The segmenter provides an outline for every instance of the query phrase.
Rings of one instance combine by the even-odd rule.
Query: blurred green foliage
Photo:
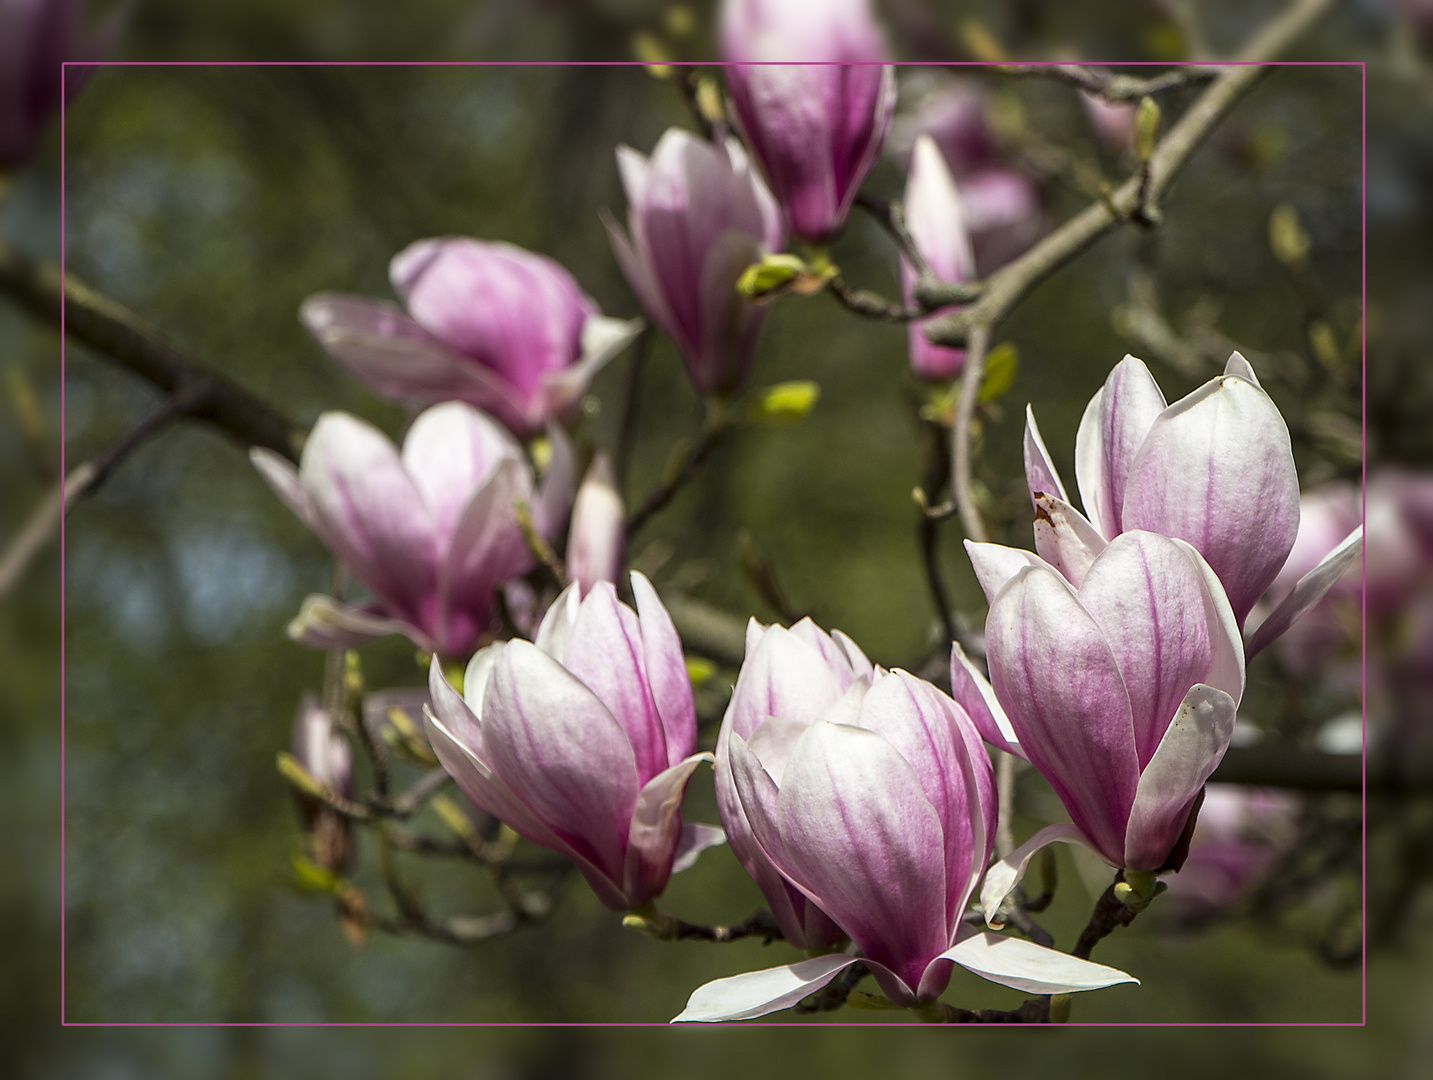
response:
[[[149,443],[69,517],[64,558],[64,661],[58,652],[60,553],[50,551],[0,607],[0,801],[7,816],[0,910],[10,929],[0,1039],[23,1076],[575,1076],[994,1072],[1085,1077],[1141,1065],[1175,1077],[1238,1068],[1267,1076],[1420,1076],[1432,990],[1426,910],[1393,951],[1371,958],[1368,1032],[789,1032],[362,1032],[272,1029],[100,1032],[57,1029],[61,663],[64,667],[65,1017],[68,1021],[662,1022],[705,980],[786,960],[788,946],[660,944],[627,931],[572,877],[552,923],[466,949],[375,936],[357,950],[342,937],[329,904],[291,882],[298,828],[274,763],[301,693],[319,685],[323,661],[281,635],[302,595],[328,585],[327,555],[261,484],[239,449],[200,425],[180,426]],[[398,433],[404,417],[331,365],[296,323],[298,302],[321,288],[387,296],[386,260],[414,238],[459,233],[508,240],[562,260],[609,315],[638,312],[609,252],[597,208],[625,209],[611,151],[621,141],[647,151],[667,125],[691,123],[679,92],[639,68],[295,67],[106,68],[67,114],[67,266],[299,420],[344,407]],[[1174,186],[1158,233],[1121,230],[1042,285],[1000,331],[1020,351],[1011,389],[983,415],[979,472],[997,539],[1026,544],[1030,518],[1019,467],[1020,406],[1031,401],[1058,466],[1070,477],[1074,431],[1087,399],[1126,348],[1150,360],[1171,401],[1213,372],[1167,365],[1115,332],[1137,268],[1151,276],[1172,323],[1215,307],[1218,330],[1247,349],[1289,420],[1304,481],[1356,474],[1360,253],[1362,71],[1336,68],[1281,68],[1244,101]],[[907,375],[903,328],[859,321],[824,296],[775,302],[750,385],[814,380],[821,400],[800,422],[742,429],[640,537],[628,556],[658,582],[765,621],[775,617],[738,572],[739,535],[754,537],[793,606],[852,634],[878,662],[916,666],[936,640],[909,490],[922,479],[921,391]],[[660,2],[211,4],[140,3],[121,53],[129,59],[627,58],[634,32],[664,27]],[[1429,464],[1429,239],[1429,92],[1384,66],[1369,69],[1370,406],[1372,451]],[[1144,980],[1076,1000],[1076,1021],[1358,1021],[1360,973],[1328,968],[1296,935],[1240,926],[1172,939],[1143,920],[1104,943],[1097,957]],[[892,1],[885,10],[906,55],[949,47],[965,17],[1039,54],[1154,57],[1187,44],[1168,17],[1122,5],[942,5]],[[66,352],[63,419],[71,464],[101,449],[158,400],[139,380],[72,345]],[[628,499],[656,482],[673,442],[695,431],[702,413],[670,344],[658,338],[644,370]],[[692,921],[737,921],[762,902],[726,849],[671,882],[661,907]],[[41,255],[58,255],[58,161],[54,145],[0,206],[0,235]],[[26,372],[56,433],[62,392],[54,335],[0,302],[0,363]],[[1038,136],[1097,154],[1069,88],[991,82],[1018,95]],[[0,426],[0,535],[11,536],[45,488],[16,429]],[[832,255],[849,279],[895,294],[895,259],[875,224],[858,214]],[[1338,13],[1302,48],[1316,58],[1382,55],[1384,22],[1357,6]],[[439,912],[492,910],[498,901],[476,869],[414,866],[428,905]],[[1290,273],[1269,248],[1270,215],[1291,206],[1308,235],[1310,280]],[[983,606],[952,523],[942,531],[940,557],[957,608],[978,621]],[[391,641],[364,650],[370,686],[421,683],[409,646]],[[582,437],[609,446],[626,359],[600,375]],[[1277,5],[1209,5],[1206,28],[1218,47],[1232,46]],[[1067,948],[1089,907],[1072,866],[1062,861],[1062,891],[1047,923]],[[1020,997],[958,973],[947,1000],[1006,1008]],[[1279,691],[1269,670],[1252,670],[1251,705],[1274,723]],[[1059,222],[1089,198],[1054,181],[1046,186],[1048,218]],[[698,774],[687,813],[715,821],[708,774]],[[695,5],[697,31],[678,55],[709,55],[707,5]],[[1309,332],[1317,315],[1341,348],[1330,371]],[[885,161],[867,186],[896,196],[903,177]],[[373,851],[363,844],[358,883],[373,887]],[[844,1011],[825,1022],[888,1021],[888,1015]]]

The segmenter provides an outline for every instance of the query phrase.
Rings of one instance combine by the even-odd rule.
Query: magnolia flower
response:
[[[1037,186],[1031,179],[1013,168],[1003,155],[987,121],[987,93],[982,83],[955,78],[925,68],[912,71],[901,80],[902,111],[893,120],[886,149],[900,167],[913,167],[914,148],[923,135],[933,139],[959,187],[965,222],[979,271],[985,274],[1017,255],[1032,243],[1041,230],[1042,214]]]
[[[615,582],[620,572],[625,540],[625,507],[610,464],[605,454],[599,453],[594,458],[574,500],[566,554],[566,565],[569,576],[578,586],[584,597],[598,581]]]
[[[736,283],[745,267],[780,249],[784,238],[778,206],[734,139],[719,147],[674,127],[661,137],[650,159],[624,145],[616,153],[628,204],[629,239],[611,219],[606,222],[612,245],[626,278],[651,318],[677,343],[692,383],[703,393],[733,389],[742,381],[750,365],[765,309],[737,291]]]
[[[1076,474],[1086,514],[1072,508],[1028,407],[1024,448],[1027,480],[1035,510],[1035,550],[1077,588],[1091,563],[1107,544],[1127,530],[1147,530],[1190,542],[1218,575],[1240,626],[1286,562],[1300,523],[1298,484],[1287,427],[1242,355],[1234,352],[1222,374],[1170,406],[1143,362],[1127,355],[1088,404],[1078,431],[1075,448]],[[1323,594],[1358,550],[1362,534],[1354,533],[1339,552],[1314,571],[1269,626],[1270,638],[1250,642],[1250,657]]]
[[[753,619],[748,625],[746,655],[721,726],[715,753],[715,785],[718,810],[731,850],[762,891],[786,941],[802,949],[830,948],[846,936],[830,918],[776,870],[755,839],[738,797],[731,766],[730,751],[732,737],[747,740],[773,714],[793,723],[809,724],[823,718],[859,678],[869,679],[875,669],[855,642],[838,630],[828,635],[806,617],[787,630],[776,625],[765,629]]]
[[[722,815],[781,877],[850,937],[862,956],[838,953],[712,982],[696,990],[678,1021],[744,1019],[784,1008],[820,988],[847,966],[863,961],[893,1004],[918,1007],[943,993],[955,962],[993,981],[1032,993],[1066,993],[1135,980],[1121,972],[963,924],[967,904],[989,856],[997,820],[993,769],[972,723],[956,703],[933,686],[904,672],[872,668],[856,647],[808,626],[790,632],[752,628],[740,685],[724,725],[723,767],[737,804]],[[758,721],[745,737],[737,731]]]
[[[1205,782],[1227,750],[1244,684],[1244,654],[1233,610],[1210,566],[1190,544],[1141,530],[1116,536],[1094,559],[1076,585],[1035,554],[991,544],[965,544],[991,606],[986,625],[989,683],[955,645],[952,662],[952,691],[988,742],[1028,760],[1047,780],[1074,822],[1044,829],[989,872],[981,898],[988,917],[1018,881],[1034,851],[1055,840],[1082,842],[1113,867],[1149,872],[1167,870]]]
[[[250,456],[271,489],[375,595],[368,609],[345,607],[326,597],[310,596],[289,631],[294,638],[319,648],[357,643],[386,633],[403,633],[421,647],[450,657],[464,655],[491,629],[494,589],[534,564],[515,515],[518,502],[528,504],[536,531],[547,539],[559,534],[572,500],[573,466],[570,443],[554,428],[552,461],[539,486],[517,441],[490,417],[465,403],[451,402],[426,410],[412,423],[400,452],[386,436],[363,420],[341,412],[323,413],[307,440],[298,469],[277,454],[259,447]]]
[[[618,601],[613,584],[599,581],[583,599],[571,584],[548,611],[533,642],[516,639],[477,651],[466,669],[462,697],[448,684],[435,658],[429,674],[433,706],[425,718],[430,741],[441,763],[471,800],[529,840],[571,858],[604,904],[619,912],[645,905],[662,891],[671,873],[690,867],[700,850],[722,840],[718,828],[681,823],[680,803],[695,768],[713,755],[695,752],[696,724],[690,685],[678,636],[664,607],[644,575],[632,573],[637,613]]]
[[[305,694],[296,714],[291,743],[291,755],[306,773],[326,789],[351,799],[353,790],[351,749],[347,740],[330,715],[313,694]],[[296,791],[295,797],[300,817],[307,835],[310,854],[316,864],[329,871],[340,873],[347,867],[352,855],[349,821],[315,797]]]
[[[606,318],[567,271],[555,261],[507,243],[450,237],[417,241],[393,257],[389,279],[408,310],[385,301],[334,293],[311,295],[300,307],[300,320],[331,357],[382,395],[423,404],[460,399],[485,409],[521,436],[539,432],[549,420],[569,413],[597,371],[629,343],[641,324]]]
[[[929,136],[922,136],[915,145],[903,202],[909,232],[919,252],[926,260],[937,277],[948,282],[962,282],[974,277],[974,259],[959,193],[939,149]],[[965,350],[936,345],[926,337],[925,330],[931,319],[908,323],[908,346],[912,370],[926,379],[949,379],[963,366]],[[913,305],[919,275],[907,259],[901,258],[901,279],[905,304]],[[953,306],[934,312],[932,318],[949,314]]]
[[[78,95],[94,68],[74,66],[65,70],[61,87],[61,66],[64,62],[96,60],[108,50],[118,33],[125,11],[119,8],[100,28],[87,35],[81,31],[83,0],[0,0],[0,173],[17,168],[29,156],[49,121]]]
[[[824,240],[841,229],[861,182],[876,162],[895,106],[896,85],[893,67],[882,64],[884,48],[866,0],[726,0],[721,11],[720,34],[729,96],[737,125],[760,165],[793,233],[808,241]]]

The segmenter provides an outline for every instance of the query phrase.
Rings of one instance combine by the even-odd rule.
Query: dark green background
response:
[[[71,1021],[665,1021],[703,980],[787,960],[786,946],[657,944],[624,931],[574,877],[552,924],[466,950],[379,936],[357,952],[343,941],[325,903],[290,886],[293,810],[272,765],[302,690],[318,686],[323,661],[281,635],[302,594],[327,585],[325,552],[261,485],[239,449],[204,427],[184,426],[155,438],[70,516],[66,550],[66,1018]],[[343,407],[399,432],[403,415],[339,373],[296,324],[297,303],[320,288],[387,296],[386,259],[413,238],[454,233],[510,240],[560,259],[610,315],[636,314],[596,214],[625,209],[611,151],[621,141],[647,152],[665,127],[689,122],[677,91],[636,68],[130,68],[104,69],[68,114],[68,266],[302,422]],[[58,1029],[59,551],[50,551],[0,609],[0,805],[7,813],[0,913],[9,928],[0,1039],[26,1076],[628,1076],[642,1068],[698,1077],[776,1070],[1102,1075],[1128,1069],[1191,1076],[1229,1067],[1300,1076],[1415,1075],[1433,994],[1426,901],[1393,947],[1370,959],[1369,1031],[953,1032],[370,1032],[257,1029],[123,1032]],[[1020,408],[1032,401],[1058,465],[1071,477],[1073,434],[1085,402],[1128,345],[1110,325],[1135,261],[1155,266],[1170,309],[1216,295],[1221,331],[1262,351],[1308,357],[1298,293],[1266,245],[1273,205],[1294,204],[1313,237],[1313,262],[1335,312],[1348,312],[1360,288],[1360,68],[1282,68],[1250,95],[1172,189],[1157,239],[1126,228],[1042,285],[999,332],[1020,347],[1021,373],[986,435],[981,474],[1010,514],[1005,540],[1028,543],[1019,476]],[[771,617],[734,571],[735,536],[744,527],[771,556],[794,604],[851,633],[880,663],[917,664],[934,629],[913,535],[920,442],[901,329],[861,322],[824,297],[774,307],[751,381],[815,378],[822,401],[800,425],[741,431],[632,549],[662,588],[681,588],[742,614]],[[649,5],[420,5],[403,14],[342,5],[144,4],[118,52],[124,59],[624,57]],[[1370,68],[1370,376],[1381,423],[1373,448],[1417,463],[1428,451],[1426,374],[1429,93],[1383,64]],[[1109,939],[1097,955],[1144,980],[1077,999],[1077,1021],[1349,1021],[1360,1017],[1359,973],[1327,969],[1291,931],[1233,927],[1171,939],[1149,921]],[[1092,5],[1086,20],[1050,3],[1034,23],[990,7],[989,26],[1038,55],[1157,56],[1171,36],[1156,14]],[[71,346],[65,382],[70,463],[97,451],[159,399],[135,378]],[[673,442],[701,419],[670,344],[660,341],[647,364],[629,496],[647,490]],[[760,901],[728,852],[719,849],[669,886],[662,907],[694,920],[737,920]],[[41,256],[58,254],[58,139],[53,139],[0,211],[5,238]],[[0,351],[30,375],[58,424],[57,337],[0,303]],[[1388,30],[1376,11],[1340,11],[1299,52],[1314,58],[1382,57]],[[1298,434],[1308,394],[1274,377],[1267,385],[1294,425],[1300,473],[1313,482],[1357,467],[1324,441]],[[859,216],[834,253],[851,278],[891,292],[894,266],[881,234]],[[1066,88],[1021,84],[1032,125],[1062,144],[1088,147],[1079,107]],[[9,426],[2,429],[3,535],[9,537],[43,489]],[[495,903],[476,871],[442,866],[419,875],[435,910],[478,910]],[[981,602],[952,524],[942,534],[942,557],[960,609],[979,619]],[[409,648],[393,641],[365,650],[374,683],[418,683]],[[1089,905],[1069,865],[1050,926],[1067,946]],[[947,999],[969,1007],[1012,1005],[1019,997],[959,973]],[[1213,6],[1215,42],[1233,43],[1267,10]],[[1052,183],[1045,204],[1056,223],[1086,200]],[[1251,673],[1253,708],[1274,701],[1268,660]],[[1197,381],[1154,366],[1171,401]],[[901,177],[884,162],[868,186],[896,195]],[[625,360],[592,388],[615,403]],[[714,821],[706,772],[688,803]],[[610,407],[585,429],[598,444],[610,442]],[[943,28],[979,9],[933,7]],[[887,1015],[845,1011],[827,1020],[887,1020]]]

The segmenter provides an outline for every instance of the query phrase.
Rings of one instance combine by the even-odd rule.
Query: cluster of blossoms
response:
[[[953,645],[950,694],[906,672],[876,667],[850,638],[804,620],[789,628],[750,624],[743,663],[713,753],[699,751],[692,690],[676,628],[648,579],[630,575],[635,610],[618,598],[626,522],[617,476],[599,453],[577,487],[578,455],[563,428],[596,371],[641,332],[640,321],[607,318],[560,264],[507,244],[456,237],[415,242],[392,260],[389,277],[402,304],[324,292],[304,302],[301,321],[332,358],[381,394],[421,407],[400,448],[367,423],[337,412],[319,418],[297,467],[263,449],[252,460],[277,494],[372,593],[363,605],[310,596],[290,634],[313,647],[335,648],[396,631],[433,654],[424,724],[434,754],[475,807],[573,862],[605,906],[646,917],[671,876],[723,838],[761,889],[786,941],[813,954],[805,961],[716,981],[696,991],[678,1020],[739,1020],[789,1006],[861,961],[893,1004],[922,1009],[943,993],[955,964],[1026,993],[1062,994],[1135,981],[1125,973],[1000,933],[1005,903],[1036,851],[1054,840],[1082,843],[1118,872],[1139,901],[1152,896],[1156,875],[1180,869],[1206,784],[1230,743],[1249,659],[1319,601],[1359,553],[1360,529],[1311,558],[1290,560],[1300,533],[1299,492],[1287,427],[1247,361],[1235,353],[1223,374],[1171,405],[1141,361],[1126,356],[1087,406],[1073,450],[1082,511],[1075,507],[1028,412],[1024,463],[1035,519],[1033,549],[966,544],[988,604],[986,669]],[[838,235],[892,123],[898,86],[865,0],[808,5],[729,0],[720,23],[733,134],[707,140],[673,128],[648,156],[623,145],[615,155],[628,206],[626,229],[606,219],[615,259],[648,316],[674,340],[695,389],[710,396],[735,392],[749,373],[765,309],[736,287],[745,269],[782,250],[789,236],[813,245]],[[971,279],[1016,224],[1038,228],[1039,204],[1029,182],[998,164],[978,106],[958,83],[922,104],[931,126],[910,133],[905,207],[911,237],[930,271],[951,283]],[[998,802],[988,745],[1026,760],[1045,777],[1069,814],[991,866]],[[721,827],[682,822],[681,801],[700,764],[713,764]],[[948,380],[963,366],[962,350],[934,345],[912,324],[908,351],[917,376]],[[526,575],[558,547],[570,582],[546,607]],[[312,736],[304,757],[338,789],[348,773]],[[903,262],[902,289],[912,303],[921,271]],[[459,691],[442,662],[469,658]]]

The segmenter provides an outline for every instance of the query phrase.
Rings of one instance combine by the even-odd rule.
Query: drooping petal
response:
[[[1122,516],[1131,466],[1154,422],[1166,408],[1166,400],[1143,361],[1126,354],[1091,401],[1078,428],[1076,442],[1076,474],[1084,509],[1090,521],[1110,540],[1122,531]]]
[[[1029,994],[1060,994],[1092,990],[1122,983],[1138,984],[1139,980],[1119,970],[1068,955],[1022,939],[966,928],[961,940],[939,958],[953,961],[984,978]]]
[[[829,954],[778,967],[715,980],[700,987],[692,994],[683,1012],[673,1019],[671,1023],[732,1021],[753,1018],[789,1007],[823,987],[842,970],[857,962],[858,958],[841,954]]]
[[[323,594],[308,594],[302,603],[299,612],[286,626],[286,634],[292,640],[312,649],[350,648],[393,634],[405,635],[419,647],[432,649],[432,639],[422,630],[403,620],[391,619],[361,608],[340,603]]]
[[[1258,386],[1238,376],[1225,375],[1209,382],[1162,413],[1154,423],[1131,468],[1121,522],[1124,529],[1145,529],[1188,541],[1203,555],[1224,585],[1239,624],[1278,573],[1293,545],[1299,521],[1298,484],[1287,428],[1276,406]]]
[[[1215,646],[1205,607],[1205,584],[1197,568],[1175,542],[1151,532],[1127,532],[1116,538],[1090,569],[1079,591],[1079,602],[1097,622],[1112,650],[1130,700],[1134,727],[1134,741],[1140,769],[1149,762],[1189,687],[1206,679],[1212,666]]]
[[[724,844],[727,838],[722,828],[708,824],[687,822],[683,823],[671,870],[673,875],[691,868],[696,862],[701,853],[710,848]]]
[[[639,793],[632,813],[623,879],[623,893],[630,906],[638,906],[649,901],[661,892],[674,868],[674,863],[683,833],[681,802],[692,775],[700,763],[714,761],[710,752],[693,755],[658,774],[645,784]]]
[[[669,615],[646,576],[633,571],[631,581],[640,623],[646,672],[664,732],[669,764],[674,765],[695,751],[697,734],[690,676],[687,672],[680,640]]]
[[[1027,403],[1023,449],[1025,473],[1032,501],[1041,493],[1052,495],[1066,503],[1070,502],[1065,489],[1044,442],[1035,419],[1032,407]]]
[[[533,428],[570,415],[595,376],[611,361],[621,354],[646,325],[642,319],[623,320],[593,314],[584,322],[580,340],[581,351],[577,360],[569,366],[543,373],[539,392],[528,409]]]
[[[492,767],[550,829],[588,857],[614,881],[621,881],[629,825],[640,784],[633,750],[625,731],[594,693],[565,668],[532,644],[516,639],[509,643],[493,672],[485,695],[483,725],[486,748]]]
[[[1080,586],[1087,570],[1106,545],[1106,541],[1084,516],[1067,503],[1052,495],[1042,493],[1035,496],[1034,538],[1036,550],[1047,563],[1059,572],[1073,585]]]
[[[1350,567],[1355,565],[1363,552],[1363,526],[1359,526],[1324,558],[1317,566],[1301,578],[1290,592],[1250,635],[1246,655],[1251,658],[1286,631],[1298,618],[1317,604]]]
[[[322,537],[322,525],[314,511],[311,501],[303,486],[299,471],[290,461],[273,451],[265,448],[254,447],[248,452],[251,462],[270,488],[279,498],[309,529]]]
[[[982,738],[996,748],[1024,759],[1025,757],[1013,728],[988,681],[973,664],[956,641],[952,646],[951,674],[952,696],[974,723]]]
[[[1079,827],[1111,862],[1121,858],[1128,810],[1134,796],[1139,774],[1130,702],[1114,653],[1095,619],[1086,611],[1063,578],[1048,568],[1032,567],[1021,571],[997,596],[987,619],[987,647],[993,688],[1016,731],[1028,759],[1050,783]]]
[[[1155,870],[1163,866],[1181,835],[1196,795],[1222,759],[1233,732],[1237,705],[1226,692],[1200,683],[1189,690],[1151,760],[1142,773],[1130,814],[1125,842],[1124,867],[1137,870]]]
[[[1082,832],[1072,824],[1057,823],[1041,830],[988,869],[980,893],[980,903],[983,915],[989,925],[1001,904],[1023,878],[1034,855],[1050,844],[1057,842],[1073,843],[1088,847],[1107,862],[1111,861],[1091,845]]]

